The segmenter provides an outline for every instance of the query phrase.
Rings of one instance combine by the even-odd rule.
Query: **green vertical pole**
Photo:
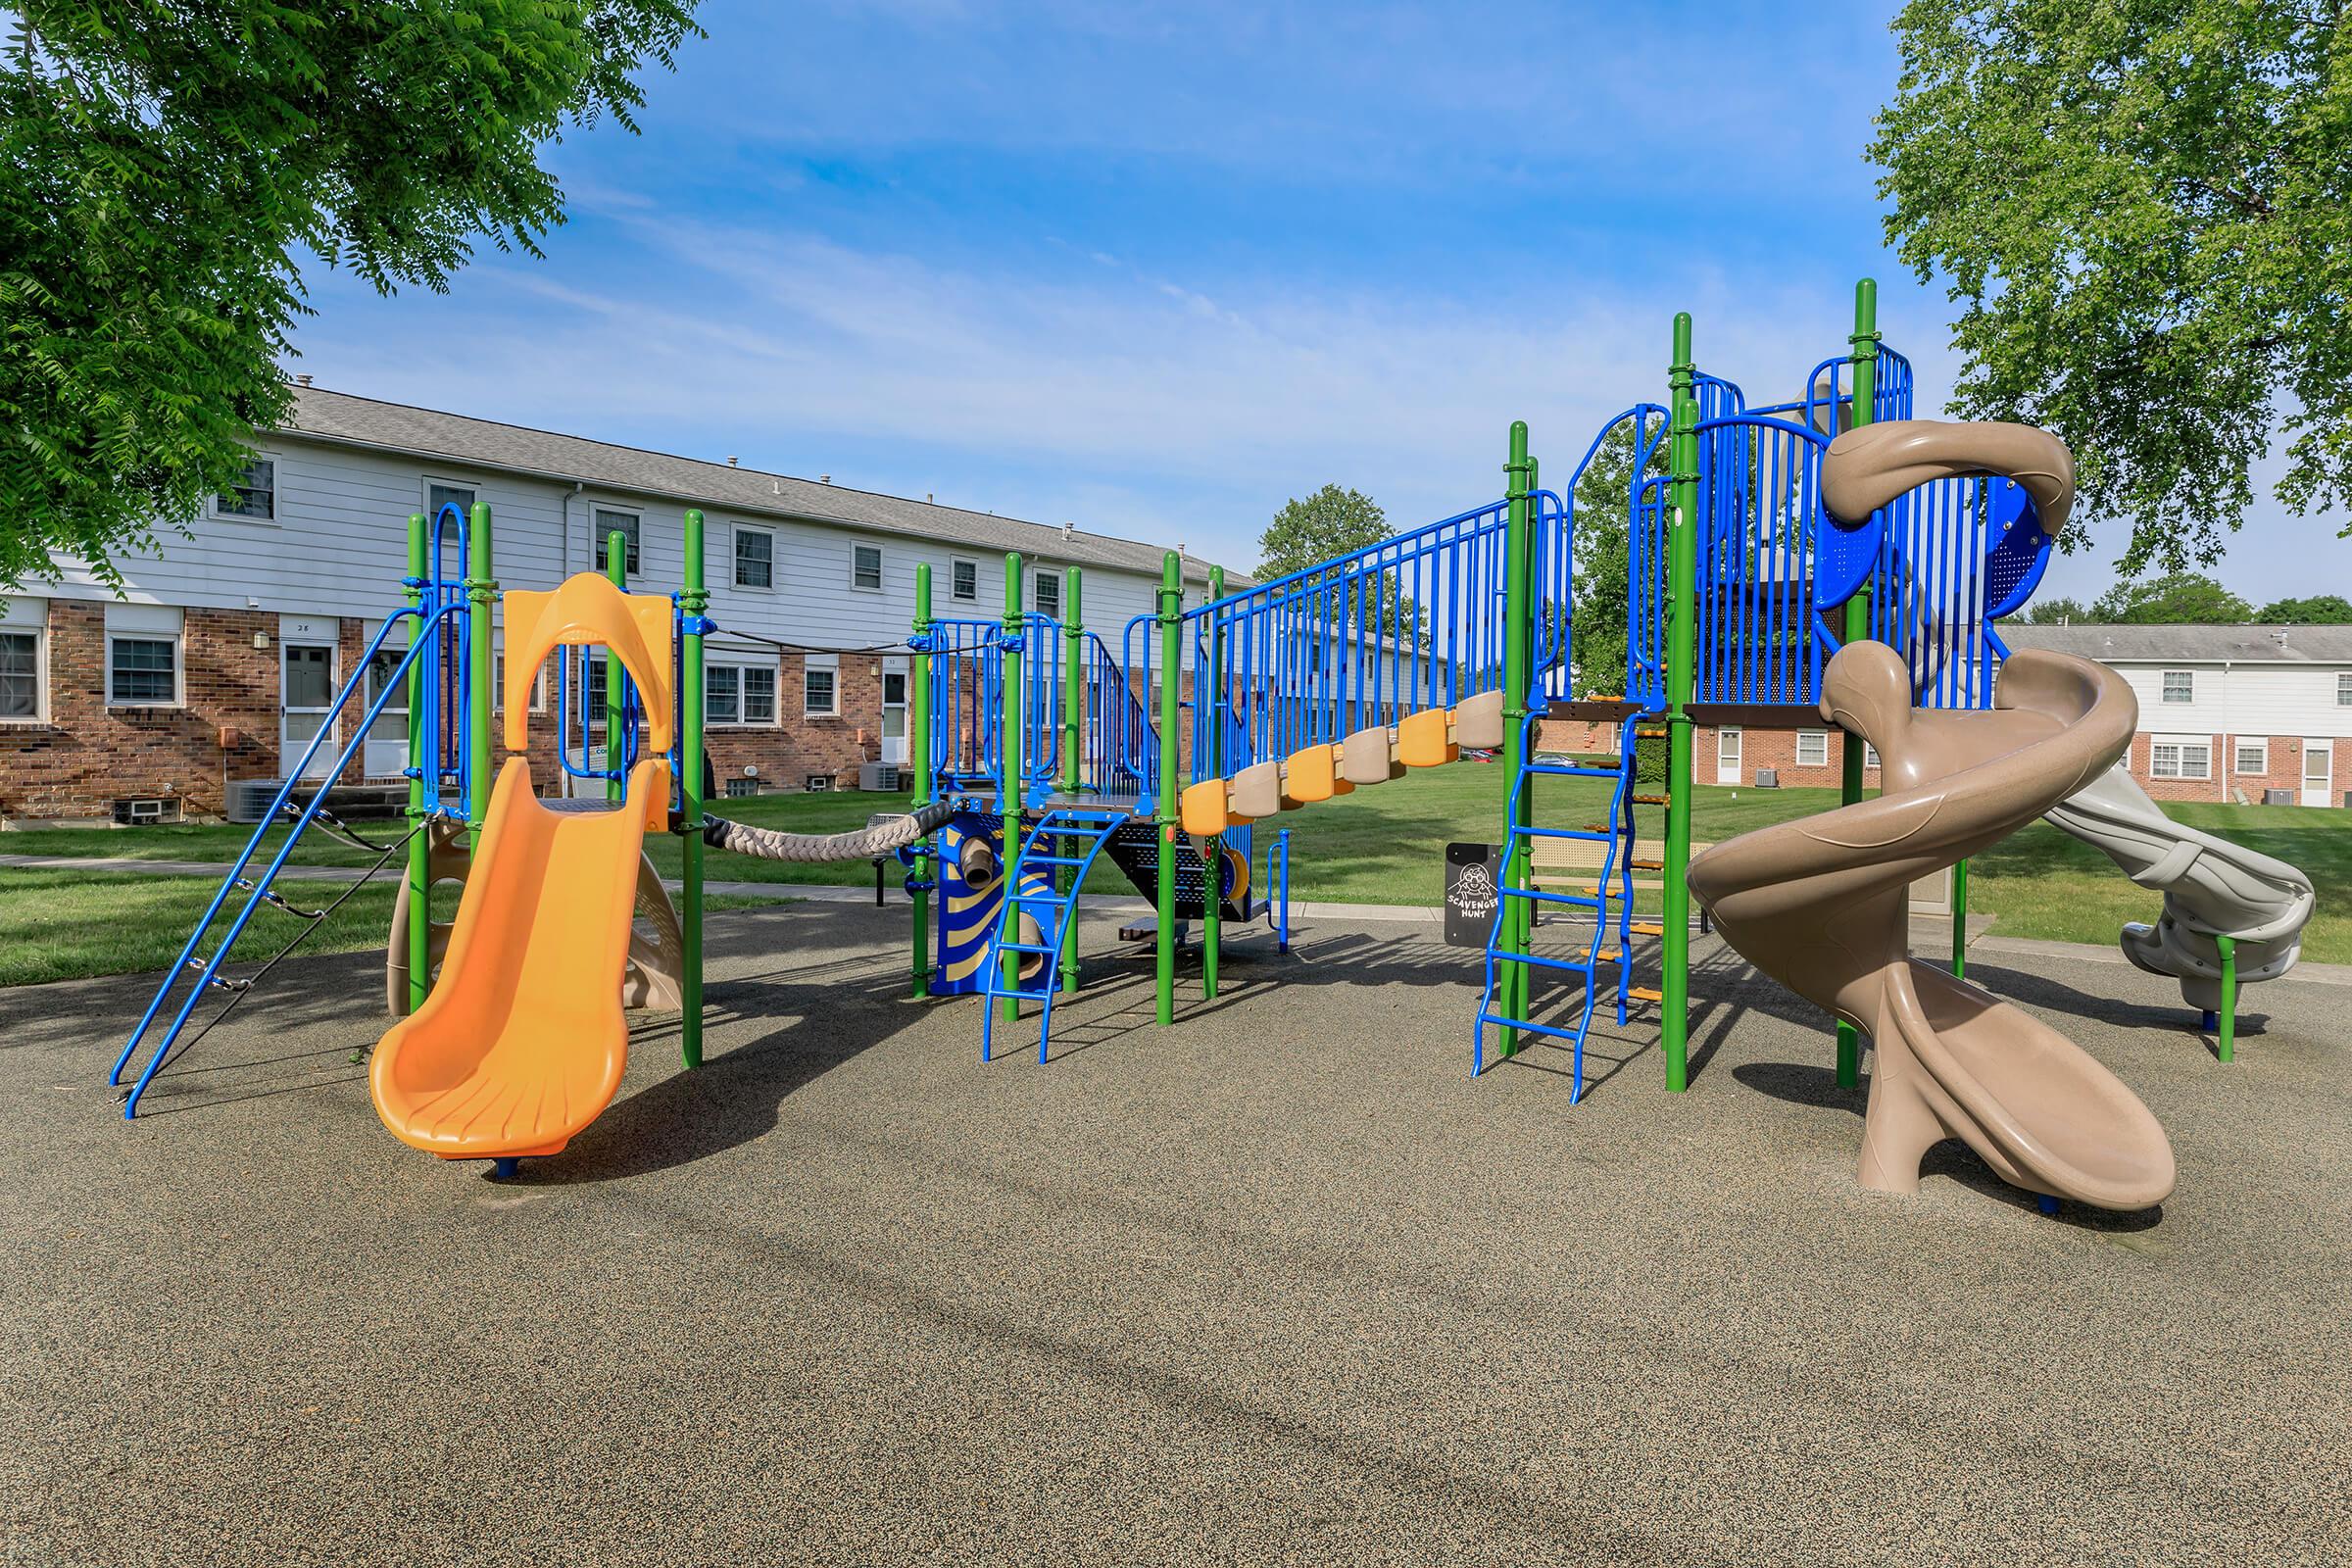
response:
[[[683,907],[681,911],[683,956],[681,1041],[684,1067],[692,1069],[703,1060],[704,906],[704,738],[706,715],[704,616],[709,604],[706,579],[705,515],[699,509],[688,509],[683,515],[684,569],[677,609],[683,630],[680,654],[679,798],[681,806]]]
[[[1002,724],[1000,753],[1001,876],[1000,942],[1008,945],[1019,941],[1017,868],[1023,801],[1022,731],[1025,714],[1022,684],[1024,617],[1022,608],[1023,560],[1017,551],[1005,556],[1002,663]],[[1022,955],[1006,950],[1002,957],[1002,985],[1008,994],[1017,987]],[[1018,998],[1008,995],[1002,1001],[1003,1016],[1009,1020],[1018,1017]]]
[[[609,650],[604,659],[607,680],[605,769],[616,775],[608,780],[606,790],[608,802],[618,803],[623,797],[623,782],[618,776],[622,756],[621,739],[625,710],[623,696],[624,668],[617,655]],[[608,578],[616,587],[625,590],[626,555],[626,535],[618,529],[607,534]]]
[[[913,807],[918,809],[933,800],[931,725],[931,657],[922,647],[931,630],[932,567],[927,562],[917,565],[915,579],[914,651],[910,660],[908,714],[907,724],[909,756],[914,763]],[[910,997],[918,1001],[929,994],[929,895],[921,886],[929,877],[931,857],[928,837],[915,845],[911,870],[916,889],[910,896],[912,913]]]
[[[1506,523],[1504,564],[1504,662],[1503,675],[1506,776],[1511,780],[1506,819],[1524,822],[1526,741],[1531,642],[1527,634],[1531,613],[1528,426],[1522,419],[1510,424],[1506,478]],[[1508,950],[1525,954],[1533,931],[1529,899],[1507,899],[1509,906],[1500,927]],[[1522,837],[1511,833],[1504,847],[1503,885],[1510,890],[1531,887],[1532,872]],[[1506,1017],[1525,1018],[1530,992],[1527,965],[1513,961],[1505,974]],[[1501,1036],[1501,1054],[1506,1058],[1516,1054],[1520,1031],[1505,1026]]]
[[[430,829],[424,824],[427,771],[436,765],[433,741],[422,726],[426,693],[421,652],[410,664],[408,678],[408,760],[415,772],[409,783],[409,813],[414,831],[408,845],[407,871],[409,906],[408,944],[408,1010],[412,1013],[423,1004],[428,989],[430,964]],[[420,512],[409,517],[409,585],[406,604],[415,609],[422,604],[422,583],[429,570],[429,518]],[[419,619],[412,619],[411,647],[420,649],[428,632]]]
[[[1952,968],[1956,978],[1965,978],[1967,936],[1966,926],[1967,911],[1968,862],[1964,858],[1953,865],[1951,899],[1953,927],[1952,936]]]
[[[1527,709],[1537,716],[1546,705],[1538,688],[1538,630],[1544,612],[1539,593],[1538,559],[1542,552],[1536,495],[1540,490],[1540,460],[1530,452],[1526,465],[1527,517],[1527,545],[1521,576],[1526,585],[1527,613],[1518,634],[1524,646],[1523,666],[1527,671]],[[1521,779],[1519,808],[1522,822],[1535,826],[1542,788],[1536,775]],[[1520,939],[1516,951],[1532,953],[1539,908],[1534,901],[1517,901],[1521,906],[1518,912]],[[1512,1016],[1531,1017],[1534,967],[1520,964],[1516,972],[1517,1007]],[[1524,863],[1528,886],[1534,887],[1532,840]],[[1540,729],[1539,725],[1529,732],[1527,749],[1532,753]]]
[[[488,503],[476,502],[471,509],[469,546],[471,571],[465,584],[469,609],[468,700],[465,741],[469,788],[466,808],[470,848],[478,853],[492,789],[491,747],[495,660],[493,617],[499,592],[494,570],[492,512]]]
[[[1161,1025],[1173,1023],[1176,936],[1176,861],[1180,841],[1178,806],[1178,758],[1180,703],[1182,583],[1180,558],[1172,551],[1163,556],[1163,572],[1157,607],[1160,640],[1161,693],[1159,703],[1159,776],[1156,808],[1158,835],[1156,889],[1157,919],[1155,980],[1155,1018]]]
[[[2222,965],[2220,1005],[2217,1017],[2217,1054],[2222,1063],[2234,1061],[2234,1016],[2237,1004],[2237,978],[2233,937],[2218,936],[2216,942]]]
[[[1206,724],[1206,777],[1224,778],[1222,709],[1228,700],[1224,679],[1224,634],[1219,619],[1211,615],[1205,668],[1196,668],[1194,684],[1195,725]],[[1221,885],[1223,870],[1223,835],[1215,835],[1205,841],[1202,862],[1202,999],[1215,1000],[1221,936]],[[1224,597],[1224,574],[1221,565],[1210,566],[1208,596],[1212,604]]]
[[[1692,721],[1687,706],[1694,688],[1696,547],[1699,463],[1691,317],[1679,312],[1673,321],[1670,396],[1671,411],[1667,671],[1668,798],[1662,873],[1661,998],[1661,1047],[1668,1092],[1684,1092],[1688,1082],[1690,896],[1686,878],[1690,850],[1694,797]]]
[[[1075,794],[1081,786],[1082,735],[1086,707],[1082,615],[1082,574],[1079,567],[1065,567],[1063,587],[1064,644],[1060,782],[1064,794]],[[1079,982],[1079,955],[1074,933],[1077,867],[1061,867],[1058,872],[1069,881],[1073,904],[1060,947],[1060,987],[1065,994],[1076,992]],[[1066,858],[1075,858],[1077,843],[1073,838],[1060,853]]]
[[[1878,343],[1875,280],[1865,278],[1856,283],[1854,328],[1851,338],[1852,424],[1857,427],[1873,422]],[[1837,1024],[1837,1082],[1842,1087],[1855,1087],[1859,1082],[1860,1034],[1853,1024],[1840,1019]],[[1865,751],[1848,735],[1842,744],[1841,804],[1852,805],[1863,797]],[[1870,630],[1869,592],[1867,584],[1842,607],[1841,644],[1869,639]],[[1963,914],[1955,899],[1956,944]]]

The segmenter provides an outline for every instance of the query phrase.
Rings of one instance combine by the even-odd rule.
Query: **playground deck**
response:
[[[1976,954],[1971,968],[2083,1043],[2142,1094],[2173,1134],[2182,1179],[2159,1225],[2072,1209],[2053,1222],[1948,1145],[1914,1199],[1860,1192],[1851,1178],[1862,1091],[1838,1089],[1821,1016],[1701,939],[1694,948],[1691,1090],[1662,1091],[1653,1029],[1594,1031],[1592,1106],[1571,1114],[1553,1051],[1467,1078],[1459,1039],[1479,970],[1424,928],[1314,924],[1274,986],[1262,935],[1230,944],[1221,1002],[1154,1031],[1151,964],[1118,959],[1088,927],[1090,979],[1055,1031],[1064,1058],[973,1063],[976,1003],[906,1004],[905,911],[806,905],[712,918],[708,1065],[680,1072],[674,1019],[643,1019],[620,1099],[566,1153],[501,1187],[383,1137],[351,1055],[375,1040],[379,959],[319,958],[169,1072],[127,1133],[95,1083],[153,978],[0,993],[0,1344],[11,1440],[0,1451],[12,1562],[2325,1562],[2352,1540],[2352,1348],[2340,1306],[2352,1290],[2352,1105],[2332,1062],[2352,1026],[2352,988],[2295,976],[2259,989],[2230,1068],[2184,1029],[2176,987],[2096,953]]]

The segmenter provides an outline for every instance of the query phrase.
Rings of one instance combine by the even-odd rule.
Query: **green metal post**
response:
[[[1506,478],[1507,501],[1504,568],[1504,678],[1505,775],[1511,780],[1506,820],[1524,821],[1525,722],[1528,710],[1531,599],[1528,427],[1523,419],[1510,424]],[[1501,927],[1509,951],[1526,953],[1533,932],[1528,899],[1510,899]],[[1513,834],[1504,845],[1503,885],[1509,889],[1525,889],[1532,885],[1532,871],[1522,838]],[[1526,1018],[1530,993],[1527,964],[1512,962],[1505,975],[1506,1017]],[[1506,1026],[1501,1033],[1500,1054],[1506,1058],[1516,1054],[1520,1031]]]
[[[1873,422],[1878,343],[1875,280],[1865,278],[1856,283],[1854,328],[1851,338],[1852,425],[1858,427]],[[1837,1024],[1837,1082],[1842,1087],[1855,1087],[1859,1082],[1860,1039],[1855,1026],[1841,1019]],[[1842,744],[1841,804],[1852,805],[1863,797],[1865,751],[1848,736]],[[1869,592],[1867,584],[1843,606],[1840,643],[1868,640],[1870,630]],[[1955,901],[1956,944],[1961,940],[1958,923],[1963,916]]]
[[[1211,615],[1205,668],[1195,669],[1195,725],[1206,724],[1207,777],[1225,777],[1222,738],[1222,711],[1227,696],[1223,680],[1224,662],[1222,624]],[[1223,837],[1220,833],[1205,841],[1202,862],[1202,999],[1215,1000],[1221,936],[1221,883],[1223,871]],[[1208,596],[1212,604],[1224,597],[1224,574],[1221,566],[1210,566]]]
[[[931,630],[932,568],[926,562],[916,566],[913,630],[917,647],[910,660],[908,720],[909,756],[915,762],[912,804],[918,809],[933,799],[931,725],[931,657],[920,646]],[[929,994],[929,895],[920,885],[928,879],[931,862],[931,844],[927,837],[915,845],[911,872],[917,889],[909,895],[912,910],[910,997],[919,1001]]]
[[[408,845],[407,871],[409,903],[408,945],[408,1011],[420,1007],[428,991],[430,962],[430,829],[425,823],[426,772],[437,764],[432,740],[423,727],[425,693],[422,655],[410,664],[408,679],[408,760],[415,773],[409,784],[409,815],[415,832]],[[412,609],[422,605],[422,582],[429,570],[429,518],[419,512],[409,518],[409,579],[406,602]],[[428,632],[419,620],[412,619],[412,648],[420,647]]]
[[[621,738],[625,712],[623,695],[624,667],[616,654],[608,649],[605,659],[607,681],[605,769],[616,775],[607,781],[607,800],[617,804],[623,797],[624,781],[617,776],[622,766]],[[626,535],[619,530],[612,530],[607,535],[608,579],[625,592]]]
[[[469,848],[478,853],[493,784],[491,760],[496,659],[493,621],[499,591],[494,570],[492,511],[488,503],[476,502],[471,509],[469,543],[471,571],[465,584],[469,609],[468,627],[470,680],[465,741],[469,788],[466,809]]]
[[[1023,562],[1019,552],[1009,552],[1005,559],[1003,631],[1004,640],[1001,665],[1003,693],[1000,795],[1001,834],[1001,942],[1008,945],[1019,941],[1016,866],[1019,851],[1023,796],[1022,734],[1024,711],[1022,681],[1024,617],[1022,608]],[[1006,993],[1016,990],[1022,955],[1008,951],[1003,954],[1002,984]],[[1004,1018],[1018,1018],[1018,998],[1007,994],[1002,1004]]]
[[[679,758],[682,847],[682,946],[683,950],[681,1042],[684,1067],[699,1067],[703,1058],[704,908],[704,735],[706,718],[704,615],[709,604],[706,579],[705,515],[700,510],[688,509],[683,515],[684,572],[677,607],[682,626]]]
[[[1673,358],[1670,369],[1670,526],[1668,553],[1668,639],[1666,679],[1669,799],[1662,859],[1661,1047],[1669,1092],[1684,1092],[1688,1082],[1690,896],[1686,878],[1690,850],[1694,793],[1692,721],[1687,707],[1694,688],[1696,546],[1699,463],[1691,317],[1679,312],[1673,322]]]
[[[2237,978],[2233,937],[2218,936],[2216,942],[2222,965],[2220,1005],[2217,1017],[2217,1055],[2225,1063],[2234,1060],[2234,1017],[2237,1002]]]
[[[1952,968],[1956,978],[1965,978],[1967,936],[1967,906],[1968,862],[1965,858],[1956,862],[1953,868],[1951,899],[1953,927],[1952,936]]]
[[[1547,706],[1537,690],[1538,628],[1544,611],[1538,593],[1537,558],[1542,554],[1542,543],[1537,536],[1538,507],[1535,498],[1540,490],[1540,460],[1531,452],[1527,459],[1526,479],[1528,524],[1523,577],[1526,584],[1527,614],[1519,634],[1525,650],[1521,658],[1528,674],[1527,708],[1536,713]],[[1519,806],[1521,821],[1532,826],[1538,821],[1540,779],[1531,775],[1521,780]],[[1520,942],[1515,951],[1533,953],[1534,932],[1539,913],[1536,902],[1522,900],[1518,913]],[[1511,1015],[1524,1018],[1531,1016],[1534,968],[1519,964],[1516,975],[1517,1008]],[[1534,887],[1532,839],[1524,864],[1528,886]],[[1540,735],[1540,720],[1534,735]]]
[[[1086,710],[1086,687],[1083,656],[1082,574],[1079,567],[1065,567],[1063,588],[1064,645],[1060,784],[1064,794],[1075,794],[1081,785],[1082,732]],[[1065,995],[1076,992],[1079,984],[1079,956],[1075,934],[1075,905],[1066,926],[1060,954],[1060,986]],[[1076,894],[1077,867],[1057,868],[1072,896]],[[1075,858],[1078,841],[1069,838],[1060,852],[1065,858]]]
[[[1176,859],[1180,843],[1178,805],[1178,754],[1180,709],[1182,588],[1180,557],[1172,551],[1164,554],[1162,583],[1158,594],[1157,616],[1160,631],[1159,773],[1156,812],[1159,839],[1156,883],[1157,922],[1155,979],[1155,1018],[1160,1025],[1173,1023],[1176,941]]]

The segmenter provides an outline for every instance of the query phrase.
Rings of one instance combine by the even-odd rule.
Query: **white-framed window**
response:
[[[609,535],[615,530],[625,536],[624,575],[635,575],[641,571],[641,515],[636,512],[605,507],[592,508],[592,530],[594,542],[594,569],[602,573],[609,570]]]
[[[0,598],[0,724],[42,724],[48,717],[46,640],[46,599]]]
[[[247,465],[238,481],[227,490],[215,495],[211,505],[212,516],[260,522],[276,521],[275,497],[275,459],[269,456],[257,455]]]
[[[1881,758],[1874,744],[1864,741],[1864,764],[1866,769],[1876,769],[1881,767]]]
[[[111,605],[106,612],[107,659],[106,681],[107,706],[114,708],[176,708],[182,705],[183,614],[176,608],[137,605]]]
[[[1825,767],[1828,760],[1828,736],[1826,730],[1800,730],[1796,733],[1795,748],[1795,764],[1800,767]]]
[[[978,564],[974,560],[951,559],[951,598],[959,602],[977,602]]]
[[[534,677],[527,711],[536,714],[544,714],[547,710],[548,668],[544,661]],[[494,652],[493,698],[495,710],[502,712],[506,710],[505,658],[503,650]],[[560,656],[569,650],[558,650]]]
[[[2267,775],[2269,771],[2269,738],[2239,737],[2234,744],[2233,772],[2242,775]]]
[[[853,546],[852,587],[863,591],[880,591],[883,584],[883,552],[879,545],[858,544]]]
[[[2206,737],[2167,736],[2158,735],[2151,740],[2150,776],[2157,779],[2203,780],[2211,777],[2211,741]]]
[[[2189,704],[2194,702],[2194,670],[2169,669],[2162,671],[2160,701],[2165,704]]]
[[[733,582],[735,587],[763,590],[773,589],[774,535],[771,529],[736,524],[733,531]]]
[[[804,715],[815,717],[837,716],[839,712],[838,656],[812,654],[806,656],[804,667]]]
[[[472,508],[477,498],[477,491],[471,486],[428,479],[426,487],[426,514],[429,527],[438,520],[444,505],[455,505],[469,520]],[[449,569],[454,573],[456,564],[453,559],[449,564]]]
[[[1033,608],[1038,613],[1058,618],[1061,612],[1061,577],[1050,569],[1040,567],[1035,572],[1032,588]]]
[[[776,670],[772,664],[710,663],[706,667],[706,722],[713,726],[772,726],[776,721]]]
[[[2336,676],[2336,702],[2338,706],[2352,707],[2352,672],[2339,672]]]

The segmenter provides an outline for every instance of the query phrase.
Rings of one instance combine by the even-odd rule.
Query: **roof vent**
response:
[[[831,481],[830,473],[820,474],[820,482],[829,485]]]
[[[728,455],[725,460],[727,466],[731,467],[738,466],[738,459],[736,455]]]
[[[926,502],[932,504],[936,504],[935,492],[926,492]]]
[[[1061,531],[1065,541],[1070,540],[1074,533],[1074,522],[1065,520]]]
[[[307,388],[312,385],[313,377],[310,373],[298,373],[295,377],[297,385]]]

